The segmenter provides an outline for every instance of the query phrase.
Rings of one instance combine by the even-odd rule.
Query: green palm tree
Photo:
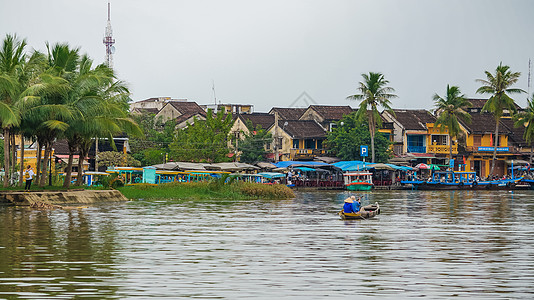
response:
[[[466,100],[465,95],[461,94],[460,88],[456,86],[451,86],[447,85],[446,95],[444,99],[436,93],[433,97],[436,108],[435,112],[438,116],[435,124],[437,127],[438,125],[441,133],[446,127],[448,130],[450,159],[452,159],[452,140],[457,137],[460,132],[460,125],[459,121],[460,119],[466,122],[471,122],[471,115],[463,109],[471,106],[470,102]]]
[[[140,134],[140,129],[134,121],[127,116],[126,102],[130,93],[121,81],[115,81],[116,77],[112,69],[103,64],[92,68],[92,61],[87,56],[83,56],[80,61],[79,71],[75,74],[68,104],[74,109],[76,117],[68,121],[69,127],[64,134],[68,141],[70,151],[66,177],[63,185],[68,187],[70,183],[70,176],[72,165],[72,157],[75,150],[79,152],[77,185],[81,185],[83,161],[87,155],[94,138],[109,137],[109,141],[113,141],[112,136],[124,132],[135,134]]]
[[[14,105],[14,98],[16,98],[18,87],[18,71],[26,59],[24,50],[26,46],[26,40],[20,40],[16,35],[7,34],[3,41],[0,51],[0,122],[2,127],[4,140],[4,181],[3,186],[6,187],[9,185],[10,174],[12,173],[10,153],[12,153],[10,145],[11,137],[14,127],[18,126],[20,122],[20,113]]]
[[[530,99],[527,100],[528,102],[526,109],[515,116],[515,126],[518,127],[522,126],[526,128],[523,136],[525,140],[529,143],[531,147],[530,158],[530,162],[532,165],[532,157],[533,151],[532,146],[534,139],[534,92]]]
[[[497,67],[494,75],[488,71],[485,71],[486,79],[477,79],[476,81],[483,85],[479,88],[478,87],[477,93],[484,94],[492,94],[481,110],[493,113],[496,122],[495,133],[495,141],[490,176],[493,175],[499,138],[499,126],[500,120],[506,110],[512,114],[516,112],[515,101],[508,94],[515,94],[524,93],[525,91],[521,89],[510,87],[517,82],[520,76],[521,72],[510,72],[510,66],[502,65],[502,61]]]
[[[387,86],[390,82],[384,78],[383,74],[370,72],[368,74],[362,74],[364,81],[359,83],[358,94],[352,95],[347,97],[348,100],[357,100],[361,101],[356,117],[360,119],[364,119],[368,120],[371,139],[371,144],[372,162],[375,162],[375,147],[374,143],[377,125],[380,126],[381,122],[380,112],[377,110],[380,105],[384,110],[389,112],[394,115],[394,113],[390,105],[391,104],[390,100],[398,96],[392,93],[396,90]]]

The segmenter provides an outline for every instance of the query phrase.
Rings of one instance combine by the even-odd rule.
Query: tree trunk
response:
[[[10,166],[9,164],[10,158],[9,151],[10,153],[9,140],[9,129],[4,127],[3,131],[4,143],[4,180],[3,187],[5,188],[9,186],[9,174]]]
[[[497,147],[499,144],[499,124],[500,118],[496,123],[495,138],[494,149],[493,153],[492,164],[490,172],[490,176],[493,176],[495,165],[497,149]]]
[[[10,174],[11,181],[15,186],[14,182],[15,184],[16,165],[17,163],[16,157],[17,159],[16,151],[16,147],[15,134],[13,131],[10,135],[11,145],[11,163],[12,169],[11,167]]]
[[[98,150],[99,145],[98,138],[97,136],[95,139],[95,172],[98,172],[98,151],[99,149]]]
[[[83,164],[86,153],[85,149],[84,148],[86,147],[80,147],[78,165],[78,172],[77,179],[75,185],[77,186],[81,186],[83,182]]]
[[[449,133],[449,142],[450,154],[449,163],[450,165],[450,161],[452,158],[452,137]],[[454,171],[454,167],[453,170],[451,171]]]
[[[38,183],[41,175],[41,162],[42,154],[41,152],[42,144],[38,139],[37,143],[36,152],[36,169],[35,182]]]
[[[25,166],[24,163],[24,156],[25,152],[24,145],[24,137],[21,133],[20,138],[21,138],[20,147],[20,160],[19,179],[19,187],[22,187],[24,183],[24,179],[23,181],[24,175]]]
[[[43,160],[42,159],[43,163],[42,172],[39,184],[40,187],[44,187],[45,186],[48,173],[48,165],[49,157],[51,149],[51,146],[49,142],[45,142],[45,150]]]
[[[371,111],[369,117],[369,128],[371,140],[371,149],[372,157],[371,162],[374,163],[375,163],[375,142],[374,144],[375,136],[375,129],[376,129],[373,111]]]
[[[529,163],[532,165],[533,150],[533,146],[531,141],[530,159]],[[530,171],[529,169],[528,171]]]
[[[72,178],[72,173],[73,157],[75,150],[76,152],[76,147],[69,144],[69,154],[68,163],[65,171],[66,175],[64,180],[63,187],[68,188],[69,188]]]

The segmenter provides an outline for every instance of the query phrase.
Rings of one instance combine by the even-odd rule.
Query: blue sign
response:
[[[369,156],[368,155],[368,146],[364,145],[360,146],[360,156],[365,157]]]
[[[454,169],[455,160],[453,159],[449,159],[449,167],[452,169]]]
[[[478,151],[494,151],[494,147],[478,147]],[[507,152],[509,151],[509,147],[497,147],[496,150],[498,152]]]

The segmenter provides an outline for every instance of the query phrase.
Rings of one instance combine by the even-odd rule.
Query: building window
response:
[[[293,147],[294,149],[298,149],[299,147],[299,141],[298,139],[294,139],[293,142]]]
[[[431,136],[432,144],[435,145],[447,145],[447,136],[445,135],[433,135]]]
[[[424,144],[424,140],[425,136],[423,135],[407,135],[408,151],[408,152],[413,153],[426,153],[426,149]]]
[[[474,135],[473,138],[473,146],[476,147],[480,147],[481,145],[482,136],[480,135]]]
[[[315,149],[315,140],[313,139],[306,139],[305,142],[305,147],[303,148],[308,149]]]
[[[321,149],[324,147],[322,145],[323,141],[324,140],[317,140],[317,149]]]

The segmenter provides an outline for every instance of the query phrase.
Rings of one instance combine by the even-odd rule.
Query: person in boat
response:
[[[362,210],[361,201],[361,197],[356,198],[355,196],[351,196],[344,200],[343,212],[346,213],[357,213],[361,211]]]

